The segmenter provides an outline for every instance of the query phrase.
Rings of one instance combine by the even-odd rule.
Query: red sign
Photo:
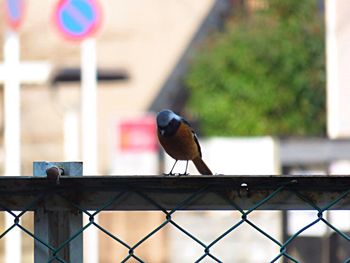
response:
[[[123,121],[119,123],[119,147],[121,151],[136,152],[152,152],[157,151],[158,144],[157,139],[157,130],[154,116],[147,116],[139,118]]]

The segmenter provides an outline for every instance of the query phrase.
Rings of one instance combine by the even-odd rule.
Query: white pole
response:
[[[325,1],[326,7],[326,40],[327,72],[326,70],[327,78],[327,129],[329,138],[337,138],[339,133],[341,124],[340,121],[339,90],[340,90],[339,75],[338,43],[337,38],[337,5],[336,1]]]
[[[84,165],[84,174],[93,175],[97,173],[97,102],[97,77],[96,54],[96,44],[95,39],[91,38],[83,41],[81,47],[81,98],[82,130],[82,149]]]
[[[6,33],[4,49],[4,61],[6,72],[4,89],[4,101],[5,129],[4,133],[5,141],[5,175],[14,176],[20,176],[20,87],[19,64],[19,41],[18,34],[13,31],[7,31]]]
[[[20,176],[20,95],[19,62],[20,58],[19,37],[16,31],[7,30],[5,34],[4,53],[4,62],[6,75],[4,85],[4,143],[5,153],[4,168],[6,176]],[[19,228],[15,227],[6,235],[5,250],[5,263],[21,263],[21,237]],[[5,220],[5,227],[6,229],[13,225],[14,221],[14,217],[6,213]]]
[[[350,11],[350,1],[338,1],[328,0],[325,1],[326,19],[326,44],[327,66],[326,64],[327,74],[327,126],[328,134],[331,139],[350,138],[350,108],[349,103],[350,93],[349,82],[350,84],[349,66],[350,54],[348,51],[350,40],[350,23],[348,22],[348,15]]]
[[[82,151],[84,166],[84,174],[91,175],[97,175],[97,77],[96,54],[96,42],[94,38],[90,38],[83,41],[81,47],[81,91],[82,137]],[[98,249],[98,232],[96,228],[90,228],[88,234],[88,235],[84,240],[86,254],[84,258],[86,259],[88,263],[92,263],[99,262]],[[96,217],[94,222],[98,222],[98,218]]]

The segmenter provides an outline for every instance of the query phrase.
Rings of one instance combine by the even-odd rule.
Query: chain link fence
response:
[[[324,214],[329,210],[346,210],[350,208],[350,177],[342,176],[312,176],[308,177],[298,176],[198,176],[176,177],[152,176],[100,176],[66,177],[62,176],[57,182],[47,178],[23,177],[0,178],[0,208],[12,218],[13,223],[0,234],[0,240],[15,229],[19,229],[33,240],[35,262],[83,262],[83,251],[82,238],[88,229],[94,228],[107,236],[121,247],[121,262],[148,262],[139,253],[139,248],[159,234],[163,230],[170,227],[181,234],[178,238],[188,239],[193,246],[200,247],[200,254],[187,262],[224,262],[224,255],[216,249],[227,237],[235,238],[236,233],[244,226],[255,232],[278,249],[269,262],[302,262],[299,258],[289,252],[289,247],[301,234],[315,225],[322,224],[346,242],[350,242],[350,236],[331,222]],[[135,242],[130,243],[98,222],[97,216],[106,211],[157,211],[162,214],[160,222]],[[284,240],[270,233],[267,229],[254,221],[253,214],[260,210],[292,210],[312,210],[316,212],[313,220]],[[192,230],[184,226],[183,220],[177,220],[176,214],[185,211],[213,211],[231,211],[240,215],[231,224],[210,240],[204,240]],[[21,217],[34,210],[34,229],[22,225]],[[344,255],[340,262],[350,262],[350,250]],[[224,251],[223,253],[241,253],[238,251]],[[83,224],[82,215],[88,219]],[[209,224],[204,231],[211,231]],[[165,257],[166,262],[172,262],[169,258]]]

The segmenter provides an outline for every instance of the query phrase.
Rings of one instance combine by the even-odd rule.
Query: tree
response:
[[[232,18],[228,21],[224,32],[214,34],[195,55],[185,81],[190,93],[188,104],[188,110],[197,114],[200,120],[202,132],[207,135],[219,135],[223,136],[242,135],[251,135],[302,136],[309,135],[320,136],[325,134],[325,66],[324,27],[323,20],[314,0],[293,1],[269,0],[267,7],[251,15]]]

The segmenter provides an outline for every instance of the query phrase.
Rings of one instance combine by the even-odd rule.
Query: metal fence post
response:
[[[48,207],[44,199],[43,205],[38,206],[34,213],[34,233],[36,237],[48,244],[55,249],[75,234],[80,229],[83,227],[83,218],[81,212],[72,209],[67,211],[61,211],[57,210],[53,207]],[[46,177],[50,180],[55,176],[55,169],[63,176],[82,176],[83,174],[82,162],[33,162],[33,176]],[[59,251],[55,254],[61,259],[67,262],[82,263],[83,261],[83,235],[80,234]],[[39,263],[49,262],[47,261],[54,256],[53,250],[35,240],[34,249],[34,262]],[[56,182],[52,183],[59,183],[59,177]]]

